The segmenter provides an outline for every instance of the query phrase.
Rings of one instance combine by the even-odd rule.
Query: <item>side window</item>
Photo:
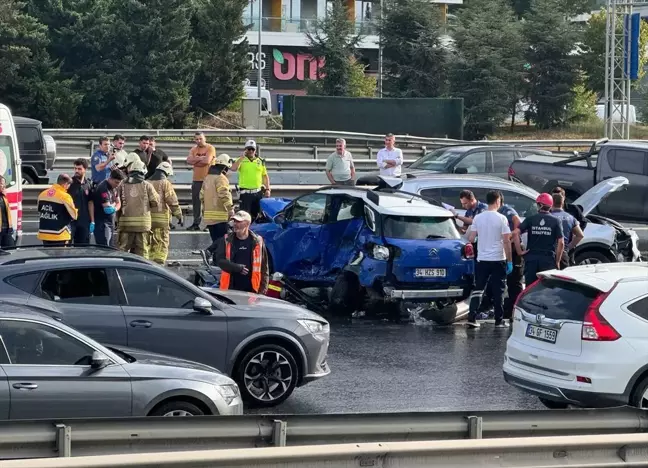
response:
[[[421,196],[437,200],[437,201],[441,201],[442,197],[441,189],[437,188],[432,188],[428,189],[424,189],[419,192]]]
[[[41,285],[39,294],[42,298],[53,301],[63,303],[101,305],[117,305],[111,296],[107,271],[101,268],[82,268],[78,269],[70,269],[49,271],[45,274]]]
[[[94,350],[83,342],[53,327],[39,323],[24,321],[1,320],[0,325],[0,335],[7,351],[11,364],[20,365],[60,365],[64,366],[79,365],[89,365]]]
[[[493,162],[493,173],[507,173],[510,166],[514,161],[515,157],[515,152],[507,150],[492,150]]]
[[[364,204],[361,199],[348,196],[343,196],[339,201],[339,208],[335,217],[335,219],[329,219],[330,223],[336,222],[359,218],[363,218],[364,208]]]
[[[629,305],[627,308],[630,312],[648,321],[648,296],[647,296]]]
[[[502,190],[502,193],[504,197],[504,203],[510,206],[517,211],[518,215],[522,218],[525,218],[537,213],[537,206],[534,199],[512,191]]]
[[[6,279],[6,282],[10,285],[20,290],[29,294],[33,293],[38,283],[41,273],[40,272],[36,273],[32,273],[12,276]]]
[[[326,211],[327,197],[325,194],[320,194],[316,193],[303,196],[296,200],[292,206],[288,218],[291,221],[296,222],[316,224],[320,224],[324,223]]]
[[[488,189],[471,187],[467,186],[468,187],[453,187],[443,188],[442,192],[441,201],[458,209],[461,209],[460,194],[463,190],[471,190],[479,201],[485,202],[486,195],[489,190]]]
[[[611,168],[616,172],[642,175],[646,173],[646,161],[648,158],[648,153],[641,151],[625,149],[615,149],[608,154],[608,158]]]
[[[457,168],[458,169],[466,169],[468,174],[481,173],[486,173],[486,152],[479,152],[471,153],[464,157],[455,167],[455,172]]]
[[[16,129],[18,142],[20,151],[41,151],[42,149],[41,137],[39,132],[37,128],[33,127],[27,127],[17,126]]]
[[[183,286],[157,274],[140,270],[123,268],[118,270],[122,285],[125,293],[128,306],[167,309],[192,309],[196,294],[185,288]]]

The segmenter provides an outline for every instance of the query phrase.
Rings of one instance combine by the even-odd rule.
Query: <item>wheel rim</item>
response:
[[[22,178],[22,185],[30,185],[30,181],[24,178]]]
[[[282,353],[275,351],[261,351],[250,359],[245,367],[244,374],[244,384],[250,395],[257,400],[267,402],[274,401],[284,396],[290,387],[294,377],[292,367],[289,361]]]
[[[596,258],[586,258],[579,263],[579,265],[585,265],[598,264],[602,263],[602,261]]]
[[[193,414],[187,411],[183,410],[175,410],[167,412],[162,416],[166,417],[190,417],[194,416]]]

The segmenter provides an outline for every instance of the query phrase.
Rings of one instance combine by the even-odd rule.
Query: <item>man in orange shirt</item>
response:
[[[192,148],[186,161],[189,165],[193,166],[192,198],[193,212],[193,224],[187,229],[190,231],[200,231],[201,215],[202,209],[200,197],[203,182],[209,171],[209,167],[215,163],[216,155],[216,151],[214,147],[206,142],[206,138],[203,132],[196,132],[194,140],[197,145]]]

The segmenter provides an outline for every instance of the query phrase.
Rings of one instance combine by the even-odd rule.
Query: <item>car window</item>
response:
[[[19,151],[42,151],[42,146],[40,133],[37,128],[33,127],[27,127],[17,126],[16,131],[18,139]]]
[[[461,168],[467,169],[467,173],[471,174],[476,173],[486,173],[486,152],[479,151],[478,152],[471,153],[466,156],[455,166],[455,170]]]
[[[157,274],[140,270],[122,268],[117,270],[125,293],[128,306],[135,307],[142,307],[168,309],[192,309],[194,300],[198,296],[185,287]]]
[[[648,321],[648,296],[647,296],[627,306],[627,309],[632,313]]]
[[[20,365],[89,365],[94,350],[84,343],[70,335],[48,325],[33,322],[23,321],[1,320],[0,325],[0,335],[6,348],[11,364]]]
[[[364,202],[359,198],[344,196],[339,201],[339,208],[335,217],[335,219],[330,219],[329,222],[336,222],[359,218],[363,218],[364,208]]]
[[[29,294],[33,293],[38,283],[39,278],[41,274],[40,272],[36,273],[33,273],[17,275],[7,278],[5,281],[12,286],[16,288]]]
[[[325,219],[327,199],[327,195],[316,193],[303,196],[296,200],[289,211],[287,219],[294,222],[317,224],[322,224]]]
[[[389,238],[410,239],[459,239],[460,235],[457,230],[453,218],[441,217],[396,216],[392,215],[388,215],[383,218],[383,232],[384,236]]]
[[[642,175],[646,173],[646,161],[648,158],[648,153],[641,151],[625,149],[616,149],[609,152],[608,157],[611,168],[616,172]]]
[[[442,171],[451,165],[465,153],[465,150],[461,149],[447,148],[441,148],[428,153],[427,153],[421,158],[416,161],[409,166],[410,169],[427,170],[437,170]]]
[[[460,193],[464,190],[471,190],[474,194],[478,201],[481,201],[485,203],[486,195],[489,190],[487,189],[466,186],[464,187],[444,187],[442,190],[441,201],[458,209],[462,209],[461,204],[459,197]]]
[[[517,305],[528,313],[536,315],[541,314],[551,319],[583,321],[586,311],[598,294],[597,290],[583,285],[550,279],[543,279],[521,297]]]
[[[107,271],[102,268],[81,268],[77,269],[69,269],[49,271],[44,276],[40,289],[39,294],[42,298],[53,301],[63,303],[101,305],[117,305],[111,296]]]
[[[512,191],[502,190],[502,193],[504,197],[504,203],[512,207],[522,219],[538,213],[537,206],[533,198]]]
[[[512,150],[492,150],[493,164],[493,173],[507,173],[510,166],[514,161],[515,157],[515,152]]]

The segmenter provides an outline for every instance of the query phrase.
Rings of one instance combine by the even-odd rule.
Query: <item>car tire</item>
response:
[[[601,263],[609,263],[612,261],[609,257],[604,254],[600,252],[594,251],[586,251],[576,255],[574,261],[576,265],[596,264]]]
[[[273,407],[283,402],[293,393],[299,379],[299,371],[295,358],[291,352],[281,346],[272,344],[263,344],[252,349],[245,354],[237,366],[234,378],[239,386],[242,398],[249,405],[255,407]],[[268,375],[274,369],[273,375]]]
[[[546,407],[549,409],[567,409],[569,405],[568,403],[554,401],[540,397],[539,396],[539,401]]]
[[[350,317],[357,308],[357,300],[358,296],[357,291],[357,282],[353,280],[351,276],[342,274],[336,280],[330,294],[329,309],[332,315],[340,317]]]
[[[33,177],[32,177],[28,174],[22,174],[22,184],[25,185],[33,185],[36,183]]]
[[[180,400],[166,402],[153,410],[149,415],[150,416],[172,417],[201,416],[205,415],[204,411],[194,404]]]
[[[636,386],[631,396],[630,401],[630,405],[639,408],[648,409],[648,377],[644,377]]]

